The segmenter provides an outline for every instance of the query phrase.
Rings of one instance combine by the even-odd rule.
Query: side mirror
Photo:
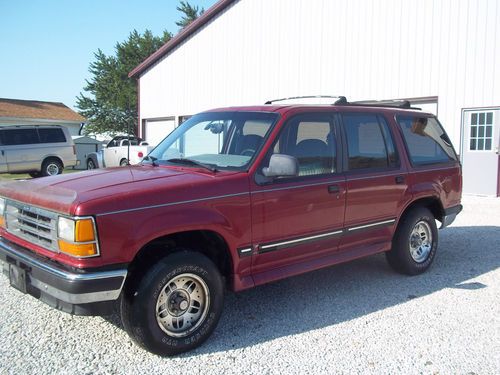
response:
[[[298,162],[296,158],[292,156],[284,154],[273,154],[270,159],[269,166],[262,169],[262,173],[267,177],[274,177],[297,176],[298,174]]]

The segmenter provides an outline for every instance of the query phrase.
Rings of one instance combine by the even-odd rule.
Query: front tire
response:
[[[129,164],[127,160],[128,159],[123,159],[119,162],[121,163],[119,164],[121,167],[129,165]]]
[[[392,248],[386,255],[387,260],[393,269],[400,273],[410,275],[416,275],[425,272],[431,265],[435,257],[438,245],[438,233],[435,218],[431,212],[426,208],[422,207],[418,207],[404,215],[399,224],[393,239]]]
[[[188,251],[181,251],[169,255],[157,263],[145,274],[143,278],[126,286],[120,305],[122,322],[126,331],[137,344],[153,353],[165,356],[169,356],[188,351],[201,345],[210,335],[215,328],[222,312],[224,292],[222,279],[218,270],[211,260],[199,253]]]

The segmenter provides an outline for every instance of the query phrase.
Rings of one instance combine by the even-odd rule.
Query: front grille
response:
[[[18,202],[7,200],[5,210],[6,228],[8,232],[27,241],[52,251],[58,251],[57,236],[57,214],[53,212]]]

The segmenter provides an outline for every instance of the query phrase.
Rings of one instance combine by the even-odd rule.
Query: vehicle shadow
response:
[[[497,248],[500,241],[500,227],[490,226],[477,227],[452,227],[440,232],[438,253],[433,265],[427,273],[413,277],[397,274],[387,265],[384,254],[380,254],[339,265],[269,284],[239,293],[227,293],[222,318],[216,330],[205,344],[191,352],[185,353],[180,357],[188,357],[250,346],[278,338],[301,333],[341,323],[448,288],[466,289],[471,291],[489,287],[479,282],[469,280],[500,267],[500,253]],[[116,314],[105,318],[111,323],[121,327],[120,317]]]

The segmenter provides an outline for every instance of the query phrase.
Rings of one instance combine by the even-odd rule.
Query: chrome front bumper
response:
[[[54,307],[67,312],[80,315],[88,315],[101,314],[107,311],[108,302],[116,301],[119,297],[127,275],[127,269],[94,272],[78,271],[71,271],[52,261],[39,257],[25,249],[5,239],[0,237],[0,268],[9,278],[11,285],[23,292],[31,295]]]

